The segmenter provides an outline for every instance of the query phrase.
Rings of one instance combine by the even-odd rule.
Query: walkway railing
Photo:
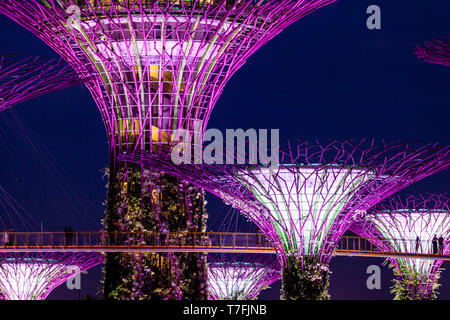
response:
[[[167,232],[149,233],[89,232],[8,232],[0,232],[0,253],[13,252],[58,252],[62,251],[81,252],[203,252],[258,253],[275,254],[275,249],[262,233],[238,233],[216,232],[194,233],[173,233]],[[344,236],[338,241],[334,254],[338,256],[394,257],[406,257],[445,260],[450,260],[450,255],[441,253],[431,254],[427,250],[415,252],[394,252],[386,250],[381,250],[374,246],[369,240],[360,237]]]
[[[402,240],[396,239],[394,243],[401,244],[401,247],[406,248],[414,248],[414,250],[404,251],[392,251],[387,239],[377,239],[377,243],[381,244],[377,247],[372,243],[372,239],[355,236],[343,236],[338,242],[335,251],[335,255],[340,256],[351,256],[374,257],[403,257],[428,259],[439,260],[450,260],[450,256],[449,252],[441,250],[437,249],[437,253],[431,253],[433,250],[431,241],[422,243],[418,246],[415,240],[406,239]],[[380,249],[381,246],[384,249]]]
[[[227,251],[234,252],[240,251],[245,252],[274,253],[273,248],[262,233],[241,233],[211,232],[199,233],[187,232],[183,233],[179,232],[130,233],[118,232],[8,232],[6,237],[3,231],[0,235],[0,252],[27,251],[102,251],[111,252],[148,251],[163,251],[192,252],[214,251],[221,252]]]

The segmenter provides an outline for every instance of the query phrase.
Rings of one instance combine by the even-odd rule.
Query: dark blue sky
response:
[[[450,3],[446,0],[421,1],[417,0],[357,0],[341,0],[310,15],[289,27],[250,58],[227,85],[213,113],[208,126],[223,130],[227,128],[280,128],[281,139],[366,138],[383,138],[389,140],[437,142],[448,145],[450,141],[450,69],[443,66],[426,63],[416,58],[413,53],[415,46],[436,38],[443,38],[450,35]],[[61,166],[73,182],[63,186],[69,190],[77,186],[83,191],[75,193],[77,202],[85,194],[91,204],[75,202],[80,208],[76,214],[62,197],[55,197],[55,189],[43,187],[25,177],[18,179],[12,172],[20,172],[27,162],[19,163],[0,156],[0,172],[1,184],[50,230],[63,228],[66,223],[78,230],[99,228],[98,220],[103,216],[106,180],[102,180],[101,170],[108,166],[109,160],[105,131],[99,114],[87,89],[73,88],[36,99],[16,107],[14,111],[21,116]],[[386,267],[382,267],[382,289],[370,291],[366,288],[366,268],[372,264],[382,264],[380,259],[337,257],[331,263],[332,274],[330,292],[333,299],[390,299],[389,289],[392,272]],[[58,56],[36,37],[4,17],[0,17],[0,52],[19,52],[27,55],[49,58]],[[447,193],[450,180],[450,172],[442,172],[408,188],[403,193]],[[382,17],[382,30],[368,30],[366,26],[366,8],[374,3],[380,6]],[[98,266],[83,278],[83,295],[94,294],[101,274]],[[450,270],[442,274],[441,299],[450,299]],[[214,222],[221,221],[226,209],[220,208],[218,202],[212,201],[210,214]],[[49,298],[77,298],[78,294],[60,286]],[[1,113],[2,139],[12,142],[14,138],[3,125],[11,114]],[[27,145],[18,145],[16,152],[26,158]],[[262,297],[277,297],[276,285],[272,291],[264,293]]]

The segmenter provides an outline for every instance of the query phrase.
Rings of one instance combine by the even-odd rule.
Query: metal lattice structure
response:
[[[418,58],[422,59],[427,62],[431,63],[440,64],[446,66],[450,66],[450,38],[447,40],[436,40],[432,42],[426,42],[423,47],[419,46],[416,47],[415,52]]]
[[[12,55],[0,55],[0,111],[5,110],[15,105],[48,93],[73,86],[80,85],[82,81],[69,65],[61,60],[44,60],[37,58],[18,58]]]
[[[426,197],[418,197],[410,196],[404,199],[398,196],[390,198],[371,209],[349,229],[354,232],[368,239],[379,248],[393,252],[428,254],[448,254],[450,250],[450,215],[448,198],[434,195]],[[439,268],[443,261],[438,259],[434,260],[413,258],[398,257],[389,259],[400,284],[403,279],[406,284],[407,294],[410,298],[416,297],[420,299],[431,299],[437,286]],[[439,247],[439,237],[442,237],[442,243]]]
[[[275,170],[262,166],[216,165],[175,165],[168,157],[157,156],[144,152],[125,152],[119,158],[124,161],[139,163],[185,179],[220,197],[249,216],[276,245],[281,252],[289,253],[299,257],[304,256],[318,257],[325,262],[329,262],[335,243],[357,216],[385,198],[403,188],[430,175],[450,167],[450,148],[433,144],[413,145],[397,143],[382,143],[376,147],[373,141],[363,141],[355,142],[343,142],[333,141],[326,145],[302,143],[288,152],[282,152],[279,166]]]
[[[261,257],[255,256],[234,255],[232,256],[223,256],[216,258],[208,257],[208,270],[209,300],[252,300],[256,299],[260,292],[276,281],[280,279],[281,275],[281,268],[278,261],[275,257],[269,257],[265,256]]]
[[[128,152],[121,155],[122,160],[140,163],[183,178],[222,198],[226,202],[236,207],[258,225],[272,243],[279,255],[284,268],[294,263],[300,263],[301,267],[306,263],[326,267],[331,259],[336,243],[356,218],[371,207],[397,191],[431,174],[447,169],[450,165],[450,148],[433,144],[413,145],[393,143],[383,143],[378,146],[372,141],[363,141],[357,142],[341,142],[333,141],[326,145],[310,145],[306,142],[281,155],[280,164],[275,170],[262,166],[174,165],[168,157],[164,160],[149,153],[139,152]]]
[[[57,1],[27,0],[5,0],[0,3],[0,12],[19,23],[42,39],[64,58],[79,73],[92,75],[93,79],[86,84],[95,99],[104,121],[113,155],[119,150],[127,148],[145,149],[158,148],[176,138],[178,129],[185,129],[194,140],[204,130],[213,108],[227,81],[251,54],[293,22],[336,0],[276,0],[271,1],[189,0],[181,1],[107,0],[80,1],[72,0]]]
[[[43,300],[57,287],[79,273],[97,265],[103,262],[103,256],[99,253],[2,253],[0,256],[0,299],[7,300]]]
[[[113,188],[114,180],[126,180],[131,170],[119,175],[124,166],[116,157],[123,150],[128,149],[158,152],[181,140],[190,139],[194,143],[201,139],[214,106],[228,80],[254,52],[292,23],[324,6],[337,0],[241,0],[168,0],[164,1],[150,0],[5,0],[0,2],[0,12],[17,22],[36,35],[50,46],[80,74],[87,74],[91,76],[85,83],[97,104],[106,128],[111,153],[110,190],[108,196],[106,227],[108,231],[125,231],[120,217],[113,216],[119,211],[113,206],[119,202],[119,187]],[[147,174],[148,180],[142,179],[141,185],[148,185],[165,199],[175,199],[178,192],[168,185],[159,185]],[[142,223],[136,213],[130,220],[129,230]],[[194,198],[199,191],[191,189],[190,198]],[[186,225],[186,231],[196,231],[191,226]],[[117,270],[116,266],[105,268],[112,271]],[[133,171],[139,175],[140,167]],[[185,203],[192,203],[191,199],[186,199]],[[125,208],[129,212],[129,206],[119,205]],[[116,227],[120,221],[121,230]],[[194,222],[201,229],[200,223]],[[150,287],[142,284],[141,288]]]

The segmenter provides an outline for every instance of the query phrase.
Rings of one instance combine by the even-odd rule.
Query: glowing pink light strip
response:
[[[76,73],[67,64],[62,61],[51,60],[47,61],[36,58],[21,58],[20,60],[11,55],[9,56],[0,56],[0,112],[15,105],[51,92],[81,84],[82,82]]]
[[[440,64],[446,66],[450,66],[450,37],[449,40],[436,40],[432,42],[426,42],[423,47],[419,46],[416,47],[415,52],[418,58],[422,59],[427,62],[432,63]]]

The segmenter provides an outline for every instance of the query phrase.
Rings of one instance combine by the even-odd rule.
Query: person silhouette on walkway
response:
[[[439,248],[438,250],[440,255],[442,255],[444,250],[444,240],[442,236],[443,235],[441,235],[438,240],[438,248]]]
[[[432,241],[432,250],[433,254],[437,254],[438,252],[438,241],[436,235],[434,235],[434,237]]]
[[[106,232],[104,228],[102,227],[99,232],[100,236],[101,245],[104,246],[105,244],[106,236]]]
[[[64,227],[64,245],[67,246],[69,242],[69,238],[68,229],[67,227]]]
[[[9,237],[9,243],[10,245],[14,245],[14,237],[15,239],[14,229],[10,229],[9,232],[10,230]]]
[[[72,226],[69,226],[67,231],[68,233],[68,239],[69,245],[73,245],[73,231],[71,227]]]
[[[8,229],[5,229],[3,236],[3,243],[5,246],[9,245],[9,236]]]
[[[167,245],[166,240],[167,242],[167,233],[168,231],[165,225],[163,225],[161,232],[161,245]]]
[[[419,236],[416,237],[416,241],[415,252],[417,253],[419,252],[419,248],[421,248],[421,244]]]

